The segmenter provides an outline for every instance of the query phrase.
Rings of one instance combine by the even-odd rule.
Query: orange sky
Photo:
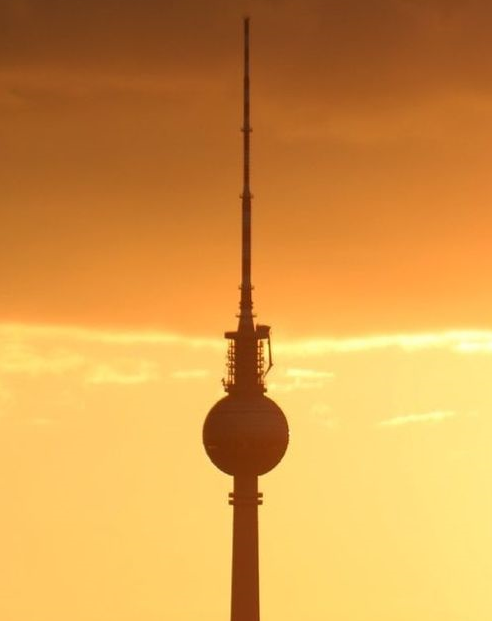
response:
[[[231,532],[230,479],[212,468],[201,446],[201,426],[209,408],[220,395],[225,352],[222,331],[234,328],[238,299],[242,17],[246,9],[252,17],[252,84],[255,305],[261,322],[272,323],[275,366],[269,377],[269,394],[284,408],[293,435],[284,463],[260,482],[266,501],[260,512],[262,618],[289,621],[489,621],[492,617],[492,506],[488,492],[491,468],[492,354],[490,274],[492,103],[492,10],[485,1],[424,0],[270,0],[256,1],[0,0],[0,432],[0,619],[7,621],[211,621],[228,617]]]
[[[261,316],[292,335],[322,334],[464,326],[486,327],[492,302],[489,295],[490,149],[492,138],[490,91],[490,30],[492,11],[486,2],[415,1],[339,2],[132,2],[71,2],[3,0],[0,10],[0,71],[2,224],[1,228],[2,316],[8,320],[142,326],[214,334],[236,308],[240,174],[240,42],[237,26],[247,3],[253,18],[253,175],[255,232],[254,277]],[[203,304],[213,291],[217,305]]]

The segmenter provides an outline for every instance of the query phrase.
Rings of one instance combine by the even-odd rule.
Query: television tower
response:
[[[229,342],[227,360],[227,378],[223,380],[226,395],[213,406],[206,418],[203,429],[203,443],[209,458],[220,470],[234,477],[234,491],[229,494],[229,502],[233,507],[233,543],[232,566],[231,621],[259,621],[258,512],[258,506],[262,504],[262,494],[258,492],[258,477],[272,470],[281,460],[288,446],[289,432],[286,418],[277,404],[266,396],[265,377],[272,365],[270,342],[270,327],[256,323],[253,311],[251,273],[251,212],[250,171],[250,133],[249,36],[249,18],[244,19],[244,97],[243,148],[242,237],[242,281],[240,287],[240,310],[237,330],[226,332],[225,337]],[[268,349],[268,367],[265,360],[265,344]]]

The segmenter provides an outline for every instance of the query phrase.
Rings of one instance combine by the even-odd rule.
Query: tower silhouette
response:
[[[270,327],[256,323],[253,311],[251,273],[251,212],[250,171],[250,133],[249,34],[249,18],[244,19],[244,99],[243,142],[242,242],[242,276],[238,330],[226,332],[225,337],[229,341],[227,361],[227,377],[223,381],[226,396],[217,402],[207,415],[203,429],[203,443],[209,458],[220,470],[234,477],[234,491],[229,494],[229,504],[233,505],[233,542],[232,567],[231,621],[259,621],[258,512],[258,506],[262,504],[262,494],[258,492],[258,477],[272,470],[281,460],[288,446],[289,434],[287,421],[282,411],[274,401],[266,397],[265,377],[272,365],[270,342]],[[265,344],[268,349],[268,368],[265,359]]]

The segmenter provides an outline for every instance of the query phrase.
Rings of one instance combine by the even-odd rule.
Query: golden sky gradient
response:
[[[140,326],[213,334],[236,309],[235,289],[239,278],[239,238],[241,42],[237,26],[246,7],[252,15],[254,250],[254,278],[261,315],[294,337],[315,334],[489,326],[491,257],[488,231],[490,227],[491,64],[490,33],[492,10],[486,2],[388,0],[331,2],[295,1],[246,2],[70,1],[3,0],[0,6],[0,71],[2,226],[2,315],[5,319],[76,324]],[[217,305],[204,304],[213,292]]]
[[[158,332],[136,332],[3,324],[0,330],[0,486],[2,490],[0,588],[1,617],[13,621],[104,621],[228,619],[232,514],[226,500],[232,480],[213,468],[201,447],[200,429],[207,409],[219,396],[224,350],[222,341]],[[260,511],[261,585],[263,618],[320,621],[330,617],[351,621],[489,621],[491,613],[492,558],[490,476],[492,332],[442,332],[410,336],[403,334],[375,337],[277,341],[269,393],[287,413],[291,430],[290,448],[280,467],[259,481],[266,500]]]
[[[486,1],[428,0],[261,0],[256,1],[0,0],[0,512],[0,619],[7,621],[180,621],[228,619],[232,512],[226,503],[231,481],[212,467],[201,446],[201,424],[219,394],[225,353],[222,331],[235,328],[238,297],[241,166],[241,18],[247,10],[252,20],[254,283],[258,320],[274,325],[274,367],[269,378],[269,393],[285,410],[293,435],[284,463],[260,482],[266,505],[260,509],[261,598],[263,619],[290,621],[489,621],[492,617],[492,505],[489,492],[492,391],[490,152],[492,145],[492,9]]]

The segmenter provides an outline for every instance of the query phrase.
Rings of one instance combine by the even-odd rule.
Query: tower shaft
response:
[[[232,567],[231,616],[231,621],[259,621],[260,617],[259,592],[258,524],[258,505],[262,503],[261,496],[258,492],[258,477],[253,475],[236,476],[234,478],[234,492],[229,495],[229,501],[233,506],[233,544]]]

